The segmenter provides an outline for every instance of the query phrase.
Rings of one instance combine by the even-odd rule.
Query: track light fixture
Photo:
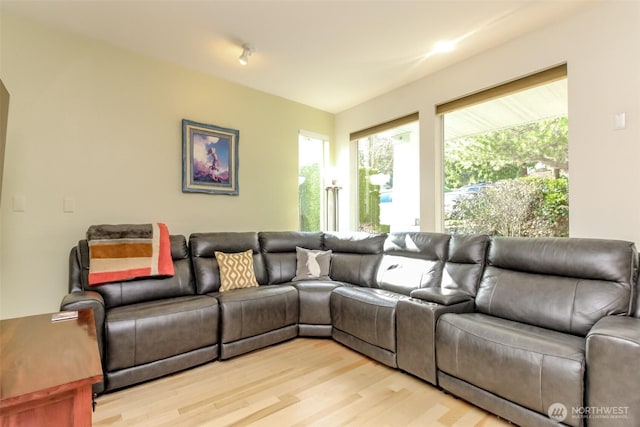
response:
[[[240,55],[239,60],[240,64],[245,65],[249,64],[248,63],[249,57],[253,52],[255,50],[251,45],[247,44],[243,44],[242,48],[243,48],[242,54]]]

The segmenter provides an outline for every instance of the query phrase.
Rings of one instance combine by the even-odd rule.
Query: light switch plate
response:
[[[626,128],[626,113],[622,112],[614,114],[613,127],[614,130],[622,130]]]
[[[12,201],[12,208],[14,212],[25,212],[26,210],[26,197],[24,196],[13,196]]]
[[[63,200],[63,212],[66,213],[73,213],[75,210],[75,201],[73,198],[69,197],[65,197]]]

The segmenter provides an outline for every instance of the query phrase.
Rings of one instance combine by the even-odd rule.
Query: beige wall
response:
[[[328,113],[136,54],[5,14],[1,21],[0,76],[11,94],[11,109],[8,129],[1,213],[0,317],[5,318],[57,310],[67,287],[68,252],[91,224],[166,221],[172,233],[187,235],[195,231],[297,229],[297,137],[300,129],[333,136],[334,116]],[[181,122],[182,118],[239,129],[239,197],[181,192]],[[26,198],[26,211],[17,213],[11,209],[14,196]],[[63,198],[75,200],[75,213],[63,213]]]
[[[2,182],[4,166],[4,158],[6,138],[6,129],[8,114],[9,101],[10,95],[0,78],[0,207],[1,209]],[[0,242],[2,241],[2,213],[0,208]],[[0,268],[0,290],[2,287],[2,272]],[[1,257],[2,251],[0,246],[0,259]],[[1,297],[1,291],[0,293],[0,299]]]
[[[570,194],[570,234],[576,237],[597,237],[626,239],[640,244],[640,193],[637,189],[640,154],[640,34],[640,2],[601,2],[593,5],[567,19],[464,61],[442,71],[341,113],[336,116],[337,169],[342,173],[341,181],[348,185],[353,155],[348,139],[349,132],[369,127],[416,111],[420,112],[421,168],[420,190],[421,196],[421,225],[423,230],[441,230],[441,155],[440,120],[434,114],[436,105],[564,62],[568,63]],[[355,207],[352,201],[351,210],[342,210],[341,228],[353,227],[355,223]],[[619,112],[626,112],[627,128],[623,130],[612,130],[613,115]],[[346,187],[341,202],[346,207],[354,198],[354,189]]]

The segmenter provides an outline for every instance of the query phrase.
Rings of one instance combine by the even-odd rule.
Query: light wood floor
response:
[[[398,370],[389,368],[357,353],[329,339],[312,339],[297,339],[222,362],[217,361],[170,376],[99,397],[93,419],[93,426],[169,426],[173,427],[194,426],[323,426],[476,426],[493,427],[510,425],[496,417],[438,390],[426,383]]]

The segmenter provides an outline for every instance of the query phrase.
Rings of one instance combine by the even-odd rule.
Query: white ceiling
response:
[[[0,0],[0,9],[89,36],[138,52],[334,113],[339,112],[559,19],[593,2],[588,0],[424,0],[420,1],[388,0],[287,0],[222,1],[218,0],[52,0],[44,1],[22,0]],[[458,48],[451,53],[426,55],[437,41],[459,39]],[[256,49],[246,67],[238,63],[242,43],[251,43]]]

